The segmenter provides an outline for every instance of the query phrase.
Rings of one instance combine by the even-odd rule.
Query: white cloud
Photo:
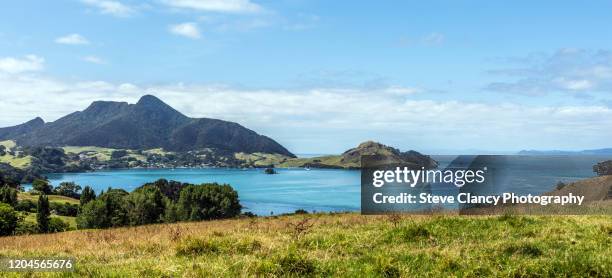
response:
[[[201,35],[197,25],[195,23],[191,22],[186,22],[188,23],[184,23],[170,26],[169,31],[174,34],[186,37],[193,39],[197,39],[201,38]]]
[[[434,32],[431,33],[422,38],[422,42],[425,44],[430,45],[437,45],[443,43],[445,39],[445,36],[442,34]]]
[[[594,87],[594,83],[591,80],[581,79],[574,80],[561,77],[556,79],[555,78],[554,83],[558,84],[559,87],[568,90],[575,91],[579,91],[591,89]]]
[[[474,148],[511,150],[526,149],[545,149],[590,148],[594,146],[609,146],[612,130],[604,127],[612,126],[612,108],[596,105],[525,105],[509,103],[490,104],[465,101],[439,100],[413,99],[409,87],[389,87],[375,91],[364,89],[245,90],[223,86],[174,84],[166,85],[137,85],[129,83],[112,83],[103,81],[69,82],[49,78],[26,75],[0,75],[0,126],[15,125],[40,115],[49,122],[75,111],[84,110],[93,100],[107,100],[135,102],[144,94],[154,94],[188,116],[216,118],[237,122],[280,141],[294,151],[338,151],[367,139],[377,140],[405,149],[445,148],[466,149]]]
[[[74,33],[68,35],[56,38],[55,42],[61,44],[80,45],[90,44],[89,43],[89,41],[84,37],[78,34]]]
[[[560,49],[552,53],[534,53],[524,57],[503,59],[512,65],[505,68],[489,71],[493,74],[506,76],[513,78],[505,81],[493,82],[487,85],[486,89],[493,91],[517,93],[532,95],[542,95],[553,92],[612,92],[612,52],[601,50],[597,51],[577,49]]]
[[[129,16],[134,13],[135,9],[118,1],[108,0],[82,0],[82,2],[90,6],[97,8],[101,13],[106,14],[122,17]]]
[[[263,11],[263,8],[259,5],[248,0],[165,0],[162,2],[169,6],[177,8],[190,9],[201,11],[213,12],[230,13],[255,13]]]
[[[86,56],[82,58],[82,60],[90,63],[99,64],[107,64],[107,62],[103,59],[96,56]]]
[[[10,57],[0,58],[0,72],[4,72],[13,74],[32,71],[41,71],[44,67],[44,59],[35,55],[27,55],[22,59]]]

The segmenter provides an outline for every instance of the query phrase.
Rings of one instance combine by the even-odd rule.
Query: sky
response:
[[[576,150],[612,147],[612,38],[609,34],[611,1],[456,1],[194,0],[83,0],[37,1],[24,0],[3,3],[0,14],[0,126],[12,126],[40,116],[46,121],[53,121],[71,112],[84,110],[94,100],[106,100],[136,102],[143,94],[153,94],[188,116],[217,118],[236,122],[274,139],[295,153],[338,153],[367,140],[373,140],[405,150],[412,149],[430,154],[485,153],[510,153],[525,149],[555,150]]]

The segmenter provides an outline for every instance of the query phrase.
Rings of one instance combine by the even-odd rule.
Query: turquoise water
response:
[[[209,182],[228,183],[238,191],[241,202],[247,210],[259,215],[266,215],[293,212],[297,209],[305,209],[309,211],[354,211],[359,210],[360,195],[360,172],[355,170],[299,169],[277,169],[278,174],[274,175],[264,174],[262,169],[232,169],[210,168],[206,169],[139,169],[100,171],[83,173],[71,173],[53,174],[47,175],[54,186],[65,181],[73,181],[80,185],[91,185],[97,193],[111,186],[131,191],[145,183],[162,178],[184,182],[197,184]]]
[[[261,215],[266,215],[293,212],[297,209],[305,209],[309,211],[356,211],[360,209],[360,171],[354,170],[306,169],[277,169],[278,175],[265,175],[262,169],[232,169],[211,168],[207,169],[137,169],[100,171],[94,172],[53,174],[47,175],[54,186],[65,181],[73,181],[80,185],[91,185],[97,193],[111,186],[131,191],[143,184],[162,178],[196,184],[208,182],[229,183],[238,191],[241,202],[246,210]],[[552,190],[558,181],[569,182],[594,176],[592,165],[611,157],[587,156],[506,156],[507,160],[503,165],[507,179],[504,183],[504,187],[498,189],[524,194],[528,193],[539,194]],[[456,156],[432,156],[439,162],[441,168],[447,167]]]

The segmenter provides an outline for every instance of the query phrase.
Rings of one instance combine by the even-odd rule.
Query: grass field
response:
[[[50,202],[56,202],[63,203],[67,202],[73,204],[80,204],[80,200],[60,195],[47,195],[48,198]],[[32,195],[28,193],[25,193],[21,192],[19,193],[18,194],[18,199],[21,200],[30,200],[36,203],[38,201],[39,195]]]
[[[6,154],[2,156],[0,156],[0,163],[6,163],[16,168],[23,169],[27,168],[31,164],[32,158],[31,156],[18,157],[12,155]]]
[[[7,148],[5,149],[10,149],[16,147],[17,145],[15,141],[11,140],[6,140],[4,141],[0,141],[0,145],[4,146]]]
[[[50,217],[59,218],[69,224],[72,229],[76,229],[76,217],[63,216],[57,215],[53,215]],[[37,223],[36,218],[36,213],[27,213],[27,217],[26,215],[25,220],[27,222],[33,223]]]
[[[510,277],[612,277],[612,216],[403,216],[363,216],[356,214],[319,214],[144,226],[132,228],[75,231],[56,234],[0,238],[0,256],[68,256],[77,258],[75,273],[49,274],[34,273],[30,276],[151,277],[261,276],[378,277],[474,277],[487,276]],[[3,273],[10,277],[15,274]]]

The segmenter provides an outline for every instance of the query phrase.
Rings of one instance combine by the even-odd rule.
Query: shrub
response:
[[[67,202],[64,203],[64,204],[56,202],[51,202],[50,205],[50,209],[56,213],[58,215],[75,217],[78,213],[79,206],[75,204],[71,204]]]
[[[558,182],[556,185],[556,189],[559,190],[563,189],[566,185],[566,184],[562,182]]]
[[[0,187],[0,202],[8,204],[12,206],[16,206],[18,202],[17,197],[17,190],[8,186],[4,186]]]
[[[17,235],[25,235],[34,234],[38,233],[38,227],[36,223],[29,222],[25,221],[19,221],[15,230],[14,234]]]
[[[127,155],[128,154],[126,150],[116,150],[111,153],[111,159],[119,159]]]
[[[53,233],[54,232],[61,232],[68,231],[69,229],[69,224],[65,222],[59,218],[55,217],[51,217],[49,221],[49,229],[48,231]]]
[[[299,209],[295,210],[294,214],[298,214],[299,215],[304,214],[308,214],[308,211],[307,211],[303,209]]]
[[[19,221],[19,217],[17,212],[9,205],[4,203],[0,203],[0,236],[4,236],[11,235],[14,233]]]
[[[32,213],[36,212],[37,205],[32,201],[30,200],[21,200],[23,201],[19,201],[15,207],[15,210],[19,211],[28,212],[32,212]]]

